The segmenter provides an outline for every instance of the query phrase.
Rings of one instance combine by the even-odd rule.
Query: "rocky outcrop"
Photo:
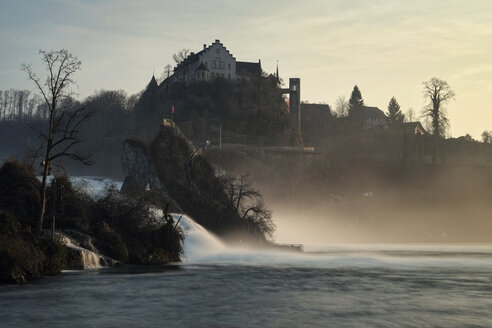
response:
[[[125,179],[121,191],[125,193],[140,193],[148,189],[158,191],[163,191],[165,190],[164,186],[159,179],[151,162],[147,147],[144,142],[134,139],[127,139],[124,144],[121,156],[121,162],[123,170],[125,174]]]

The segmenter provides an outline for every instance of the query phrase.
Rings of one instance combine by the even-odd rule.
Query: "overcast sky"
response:
[[[348,97],[354,85],[359,86],[366,105],[377,106],[386,111],[390,97],[395,96],[404,111],[411,107],[419,114],[424,104],[421,92],[423,82],[435,76],[447,81],[457,94],[456,100],[448,105],[452,136],[469,133],[478,138],[483,130],[492,130],[492,0],[311,0],[307,1],[275,0],[207,0],[179,1],[143,0],[0,0],[0,89],[34,89],[19,68],[22,63],[30,63],[41,73],[39,49],[68,49],[82,61],[82,70],[74,76],[78,83],[80,97],[85,97],[100,89],[123,89],[130,95],[144,88],[154,73],[159,77],[165,65],[172,62],[172,54],[183,47],[198,52],[204,43],[209,45],[217,38],[241,61],[261,61],[264,71],[273,72],[278,59],[281,78],[287,81],[289,77],[301,77],[301,99],[310,102],[324,102],[333,106],[340,95]]]

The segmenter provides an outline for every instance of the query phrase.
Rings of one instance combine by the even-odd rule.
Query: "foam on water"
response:
[[[243,265],[322,268],[351,267],[400,267],[409,269],[413,268],[434,267],[449,267],[474,266],[492,268],[492,246],[441,246],[426,245],[422,246],[402,245],[398,246],[392,245],[377,245],[327,246],[307,247],[307,252],[297,252],[231,247],[225,245],[215,236],[209,232],[202,226],[186,215],[173,214],[175,221],[181,217],[180,224],[185,233],[184,252],[185,264]]]
[[[214,257],[227,252],[227,248],[218,238],[188,216],[183,214],[172,213],[173,218],[177,223],[179,220],[179,225],[185,234],[185,237],[183,245],[185,261],[189,263],[198,263],[209,257]]]
[[[123,182],[104,177],[84,176],[77,177],[73,176],[70,179],[73,184],[81,188],[94,198],[98,198],[102,197],[108,188],[112,186],[118,190],[120,190]]]

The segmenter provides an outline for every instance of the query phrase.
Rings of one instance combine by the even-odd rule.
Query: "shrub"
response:
[[[0,282],[21,283],[31,279],[39,278],[43,274],[44,264],[46,257],[39,247],[36,237],[33,235],[26,235],[16,234],[18,235],[8,237],[4,235],[0,237]]]
[[[22,224],[29,225],[34,225],[36,221],[39,210],[40,202],[40,184],[32,171],[27,166],[15,161],[7,161],[0,169],[0,208],[11,212]]]

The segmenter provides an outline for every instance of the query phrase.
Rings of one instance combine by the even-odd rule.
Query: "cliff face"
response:
[[[126,140],[121,159],[126,176],[122,191],[131,193],[136,192],[156,198],[159,205],[164,206],[168,204],[173,208],[179,208],[183,213],[187,213],[207,229],[219,235],[233,234],[243,240],[247,239],[251,228],[246,221],[242,219],[232,205],[231,200],[225,190],[225,179],[215,176],[215,170],[206,158],[201,155],[201,150],[196,148],[184,136],[177,127],[172,125],[165,121],[156,137],[148,146],[143,142],[132,140]]]
[[[121,160],[122,168],[125,174],[125,179],[121,191],[125,193],[140,193],[145,191],[147,187],[151,190],[160,191],[164,191],[164,186],[160,181],[151,162],[147,146],[141,141],[133,139],[127,139],[124,144],[122,153],[121,154]]]

